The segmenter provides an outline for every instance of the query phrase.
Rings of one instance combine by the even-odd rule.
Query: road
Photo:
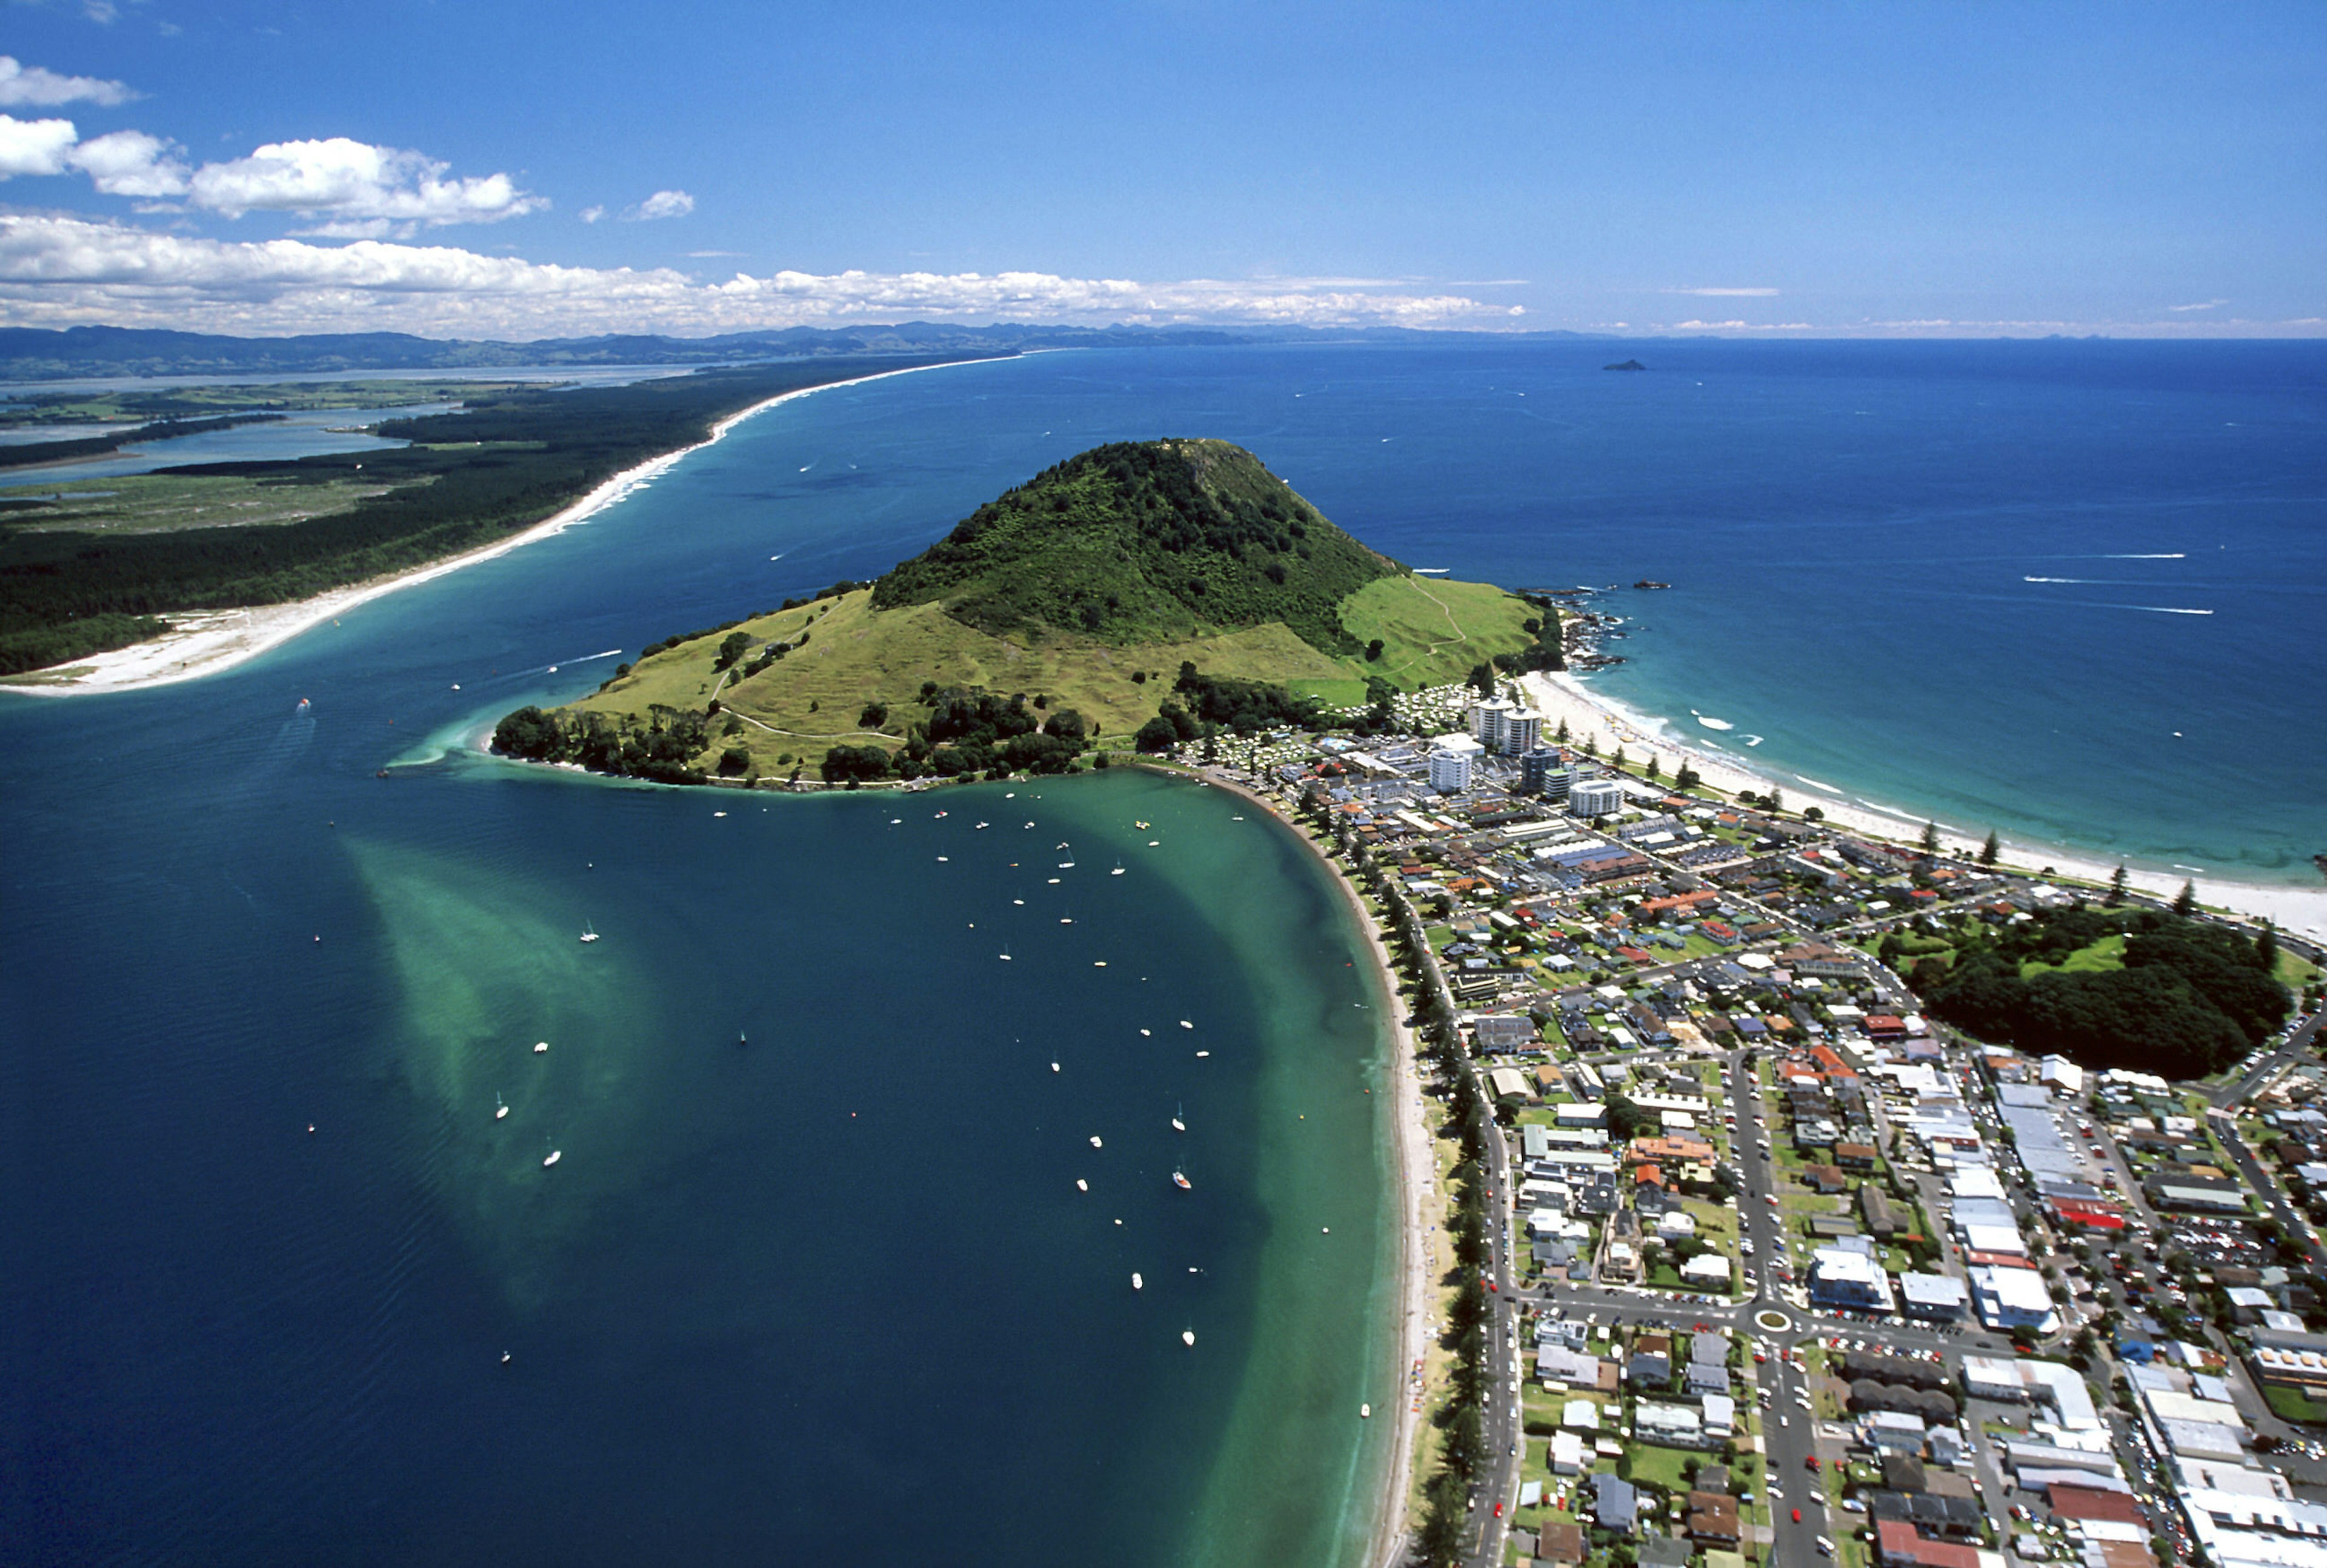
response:
[[[1734,1051],[1724,1059],[1735,1124],[1731,1150],[1741,1171],[1740,1236],[1752,1241],[1759,1289],[1742,1302],[1709,1305],[1641,1287],[1559,1283],[1521,1291],[1506,1273],[1497,1274],[1504,1311],[1531,1306],[1605,1322],[1688,1330],[1700,1323],[1741,1335],[1768,1358],[1754,1369],[1754,1378],[1772,1397],[1762,1418],[1773,1535],[1768,1561],[1788,1564],[1818,1563],[1817,1538],[1836,1536],[1837,1521],[1829,1517],[1822,1477],[1808,1470],[1806,1461],[1815,1451],[1824,1462],[1840,1458],[1846,1442],[1827,1439],[1822,1449],[1806,1370],[1790,1352],[1812,1339],[1878,1339],[1884,1349],[1939,1354],[1958,1369],[1963,1353],[2009,1354],[2009,1342],[1972,1326],[1958,1329],[1885,1325],[1877,1329],[1861,1320],[1808,1310],[1781,1298],[1776,1289],[1779,1260],[1790,1257],[1780,1209],[1769,1200],[1779,1194],[1775,1166],[1759,1157],[1770,1126],[1755,1075]],[[1503,1533],[1491,1526],[1486,1534],[1499,1551]],[[1486,1540],[1472,1563],[1491,1563]],[[1488,1491],[1481,1496],[1511,1498],[1516,1491]],[[1838,1522],[1847,1529],[1864,1522],[1853,1517]],[[1497,1253],[1497,1268],[1504,1267],[1508,1250]],[[1507,1150],[1498,1169],[1509,1169]]]
[[[1478,1549],[1470,1560],[1475,1568],[1500,1568],[1517,1492],[1523,1431],[1521,1409],[1517,1283],[1511,1268],[1511,1228],[1515,1194],[1509,1140],[1491,1122],[1486,1170],[1489,1255],[1485,1276],[1491,1283],[1487,1359],[1491,1375],[1483,1396],[1481,1425],[1488,1461],[1477,1485],[1484,1520]],[[1466,1059],[1465,1069],[1474,1077],[1483,1104],[1492,1105],[1492,1091],[1481,1077],[1478,1062]]]
[[[2327,1011],[2307,1019],[2281,1047],[2235,1082],[2207,1091],[2208,1101],[2216,1108],[2225,1108],[2245,1101],[2275,1077],[2308,1057],[2323,1020],[2327,1022]]]

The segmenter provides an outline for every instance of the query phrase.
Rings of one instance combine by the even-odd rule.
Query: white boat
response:
[[[562,1157],[562,1151],[554,1150],[542,1161],[545,1168],[555,1165]]]
[[[1182,1172],[1176,1170],[1173,1172],[1172,1179],[1176,1186],[1184,1190],[1192,1190],[1192,1184]]]
[[[1144,1289],[1144,1281],[1140,1274],[1134,1272],[1131,1277],[1133,1289],[1136,1290]]]
[[[1171,1122],[1172,1128],[1179,1133],[1186,1130],[1183,1119],[1183,1106],[1175,1109],[1175,1114]]]
[[[599,935],[594,932],[594,927],[593,922],[585,921],[585,931],[578,937],[578,940],[584,943],[593,943],[599,939]]]
[[[1092,1147],[1098,1149],[1103,1147],[1101,1138],[1098,1135],[1093,1135],[1089,1141]]]
[[[536,1054],[545,1053],[550,1049],[547,1041],[542,1041],[536,1043],[533,1050]]]
[[[1195,1338],[1192,1330],[1183,1330],[1182,1337],[1184,1345],[1191,1348],[1195,1344]]]
[[[1370,1419],[1370,1404],[1361,1404],[1360,1412],[1361,1418]]]
[[[495,1120],[504,1119],[509,1113],[509,1107],[497,1094],[496,1102]]]
[[[1087,1179],[1077,1179],[1076,1185],[1079,1191],[1088,1192],[1089,1189]]]

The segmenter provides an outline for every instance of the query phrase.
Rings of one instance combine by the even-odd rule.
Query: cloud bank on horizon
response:
[[[379,330],[493,337],[713,332],[902,320],[1406,327],[1765,336],[2327,335],[2317,214],[2300,202],[2257,201],[2241,179],[2298,187],[2327,143],[2299,108],[2322,51],[2287,53],[2293,11],[2228,31],[2150,17],[2125,53],[2027,121],[2000,91],[1963,118],[1967,86],[2089,50],[2076,17],[2013,33],[2019,55],[1944,6],[1831,25],[1756,6],[1683,22],[1659,14],[1517,17],[1460,1],[1433,22],[1377,14],[1323,53],[1298,24],[1198,3],[1169,24],[1132,15],[1068,28],[1040,1],[954,29],[935,54],[897,53],[918,11],[786,19],[717,0],[719,45],[597,0],[554,12],[520,0],[498,22],[448,13],[425,38],[362,10],[262,25],[154,7],[23,6],[0,71],[0,324],[167,326],[242,334]],[[2225,69],[2177,74],[2150,117],[2174,135],[2154,145],[2124,118],[2126,84],[2196,50]],[[513,79],[473,46],[495,28],[525,31],[537,70]],[[2257,83],[2278,86],[2276,117],[2305,139],[2293,152],[2244,125]],[[1659,92],[1644,98],[1603,69],[1661,39]],[[656,64],[685,71],[687,93],[640,98]],[[2272,150],[2219,173],[2198,146]],[[2262,247],[2224,212],[2277,226]],[[1065,89],[1105,63],[1107,94]],[[1955,116],[1938,142],[1916,117]],[[1882,48],[1912,33],[1929,57]]]
[[[1471,324],[1524,313],[1453,294],[1413,294],[1375,284],[1189,280],[1154,284],[1030,271],[814,274],[790,269],[706,281],[669,267],[592,267],[536,263],[453,246],[404,244],[427,229],[505,222],[550,206],[504,173],[451,178],[446,162],[337,135],[261,145],[245,156],[192,165],[179,143],[134,128],[83,138],[69,118],[21,119],[0,111],[0,179],[84,174],[99,195],[136,199],[139,216],[239,219],[254,213],[287,213],[304,225],[274,240],[217,238],[79,213],[0,211],[0,311],[14,326],[107,324],[251,333],[380,330],[500,336],[639,331],[688,335],[912,317],[1102,323]],[[61,75],[0,55],[0,102],[22,105],[120,104],[136,96],[121,82]],[[663,187],[618,212],[622,222],[644,223],[687,218],[697,205],[687,191]],[[602,202],[578,213],[586,225],[609,215]]]
[[[542,264],[453,247],[372,241],[323,247],[297,238],[243,243],[155,232],[126,224],[65,215],[0,215],[0,303],[19,326],[61,326],[89,322],[244,333],[388,330],[468,336],[547,335],[621,331],[698,335],[791,326],[924,319],[1158,324],[1210,322],[1331,325],[1363,322],[1430,326],[1473,320],[1489,307],[1460,295],[1385,294],[1306,286],[1197,280],[1156,285],[1023,271],[999,274],[738,272],[724,281],[700,282],[675,269],[589,268]]]

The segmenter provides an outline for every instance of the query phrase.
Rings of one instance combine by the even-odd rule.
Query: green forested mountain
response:
[[[1367,583],[1404,570],[1332,525],[1244,449],[1223,441],[1184,439],[1107,445],[1079,454],[985,505],[921,555],[898,566],[875,586],[876,609],[938,602],[955,620],[996,637],[1025,638],[1061,631],[1119,645],[1182,639],[1201,632],[1281,622],[1315,649],[1337,657],[1362,651],[1338,615],[1340,603]]]
[[[812,598],[654,643],[593,693],[556,710],[522,709],[501,721],[494,743],[509,754],[654,779],[749,780],[817,772],[834,782],[1070,770],[1087,745],[1152,751],[1281,727],[1339,723],[1376,733],[1397,691],[1455,682],[1488,665],[1504,671],[1561,667],[1558,611],[1490,585],[1419,577],[1339,529],[1242,448],[1219,440],[1178,439],[1102,446],[1065,461],[983,506],[930,548],[869,585],[845,581]]]

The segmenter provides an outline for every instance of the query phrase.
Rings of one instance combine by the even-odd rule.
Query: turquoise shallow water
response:
[[[597,679],[590,655],[730,611],[739,549],[763,555],[767,457],[734,440],[580,531],[371,606],[222,678],[117,698],[0,707],[11,959],[0,975],[0,1242],[15,1260],[0,1299],[0,1535],[41,1562],[924,1561],[1266,1563],[1343,1561],[1370,1523],[1387,1428],[1354,1414],[1393,1396],[1380,1022],[1331,884],[1286,831],[1213,792],[1127,771],[1046,789],[786,800],[629,788],[442,752],[472,719]]]
[[[2310,345],[1659,346],[1648,376],[1608,377],[1584,348],[1237,350],[1047,355],[826,390],[762,416],[580,529],[363,608],[222,678],[115,698],[0,705],[0,907],[13,940],[0,982],[0,1535],[44,1561],[903,1561],[1331,1562],[1363,1527],[1381,1455],[1350,1414],[1393,1378],[1379,1040],[1354,941],[1298,845],[1217,794],[1124,774],[1035,791],[771,802],[622,788],[459,759],[378,779],[520,705],[587,690],[623,649],[892,565],[1005,487],[1097,441],[1178,433],[1238,439],[1360,536],[1415,564],[1512,583],[1674,582],[1648,597],[1610,689],[1686,723],[1692,706],[1766,737],[1756,760],[1949,819],[2260,877],[2305,875],[2327,767],[2314,659],[2323,585],[2322,352]]]

